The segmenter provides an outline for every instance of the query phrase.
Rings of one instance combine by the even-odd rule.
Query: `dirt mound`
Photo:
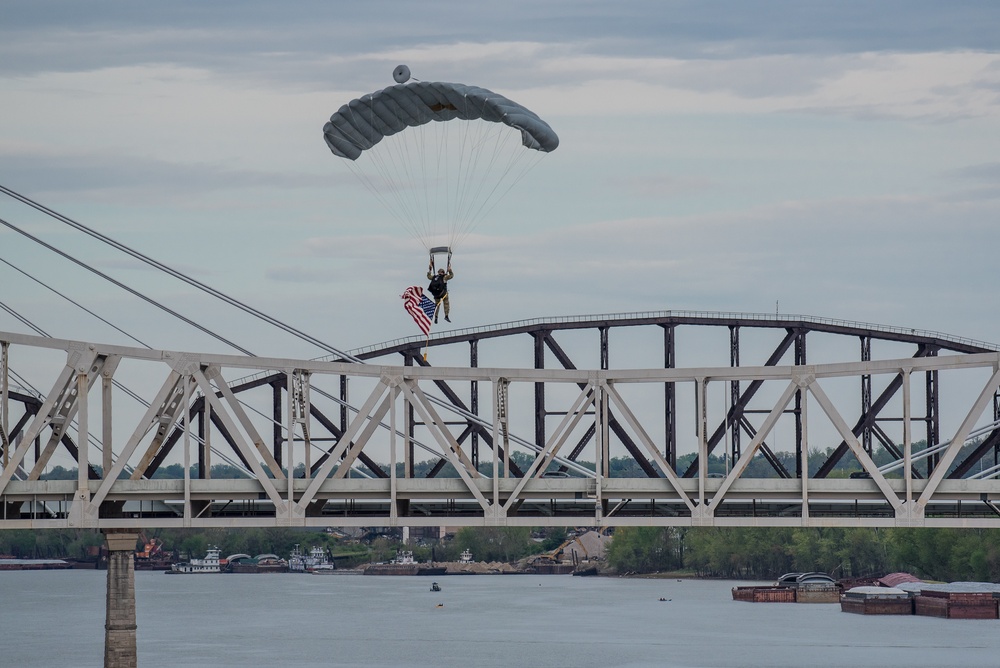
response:
[[[520,572],[518,568],[506,562],[473,562],[469,563],[455,562],[448,562],[444,564],[448,574],[497,574],[516,573]]]

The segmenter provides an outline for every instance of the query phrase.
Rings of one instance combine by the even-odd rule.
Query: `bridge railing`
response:
[[[717,321],[721,324],[733,321],[767,323],[776,323],[798,322],[886,334],[893,334],[932,339],[990,351],[1000,351],[1000,345],[936,331],[806,315],[682,310],[667,310],[587,315],[556,316],[518,320],[494,324],[436,332],[430,336],[431,341],[481,334],[504,332],[540,326],[567,324],[592,325],[598,323],[606,323],[646,321],[652,322],[666,319]],[[421,345],[425,339],[421,335],[394,339],[353,349],[348,353],[355,356],[366,356],[386,350],[408,345]],[[334,359],[334,356],[325,356],[318,359]]]

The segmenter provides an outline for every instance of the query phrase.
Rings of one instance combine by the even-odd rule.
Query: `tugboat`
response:
[[[440,592],[441,588],[437,582],[432,582],[430,589],[430,591],[435,592]]]
[[[215,573],[221,573],[220,550],[216,547],[212,547],[208,549],[205,559],[192,559],[188,562],[182,562],[171,564],[171,570],[167,573],[178,574]]]
[[[302,553],[297,543],[290,556],[288,567],[290,571],[314,574],[360,574],[359,570],[343,569],[338,569],[335,563],[327,552],[321,547],[316,546],[312,547],[308,556]]]

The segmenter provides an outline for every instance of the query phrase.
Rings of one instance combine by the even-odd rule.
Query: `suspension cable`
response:
[[[259,319],[318,347],[349,361],[357,361],[355,358],[329,344],[288,325],[273,317],[266,314],[195,279],[84,225],[0,184],[0,192],[7,195],[128,255],[144,263],[168,274]],[[226,342],[248,355],[253,355],[230,342]],[[192,321],[184,320],[197,327]]]
[[[94,274],[110,282],[120,288],[175,317],[248,356],[254,356],[249,351],[153,299],[126,285],[106,274],[32,235],[0,217],[1,224]]]

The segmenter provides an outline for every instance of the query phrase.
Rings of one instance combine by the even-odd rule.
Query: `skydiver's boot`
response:
[[[449,316],[447,315],[445,315],[445,321],[446,321],[450,323],[451,321]]]

